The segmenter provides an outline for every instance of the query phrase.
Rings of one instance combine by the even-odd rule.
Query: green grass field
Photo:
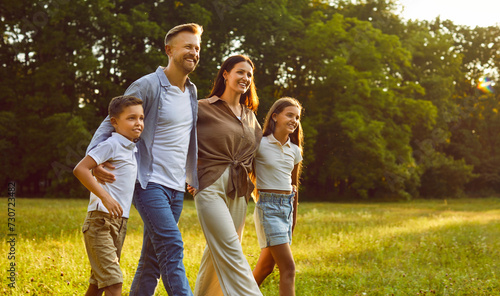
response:
[[[296,295],[500,295],[500,198],[388,203],[345,204],[336,203],[301,203],[292,248],[297,266],[296,285]],[[2,200],[3,207],[0,252],[1,278],[0,295],[83,295],[88,285],[89,266],[80,229],[86,213],[87,200],[31,199],[17,198],[15,209],[15,222],[17,237],[15,248],[16,276],[16,288],[9,288],[8,269],[11,262],[8,258],[10,247],[8,243],[7,198]],[[188,200],[185,205],[180,224],[185,244],[185,264],[190,284],[193,289],[205,242],[197,218],[193,200]],[[128,226],[128,232],[121,259],[121,264],[124,275],[124,296],[128,293],[140,253],[142,241],[142,221],[134,208]],[[243,243],[243,248],[251,267],[255,266],[259,252],[252,216],[254,205],[252,201],[249,206]],[[279,272],[275,271],[261,287],[264,295],[278,295]],[[160,282],[156,295],[167,295]]]

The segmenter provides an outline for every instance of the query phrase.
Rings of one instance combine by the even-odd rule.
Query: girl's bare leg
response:
[[[279,290],[281,296],[295,296],[295,264],[291,250],[290,245],[287,243],[262,249],[256,266],[253,272],[254,277],[259,287],[266,277],[273,271],[275,264],[277,264],[280,272],[280,279]]]

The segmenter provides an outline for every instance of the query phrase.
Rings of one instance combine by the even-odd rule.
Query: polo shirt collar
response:
[[[269,143],[275,143],[280,145],[281,146],[281,142],[276,139],[272,133],[267,136],[268,138]],[[287,143],[286,141],[284,145],[282,145],[282,146],[286,146],[291,147],[290,137],[288,137]]]
[[[167,87],[167,88],[171,86],[171,84],[168,79],[165,73],[164,72],[165,67],[159,66],[158,67],[155,72],[160,81],[160,85],[163,87]],[[189,76],[186,81],[186,85],[189,86],[193,85],[189,78]]]
[[[122,146],[128,149],[134,149],[136,145],[137,144],[133,142],[128,139],[122,135],[116,132],[112,132],[112,137],[116,139]]]

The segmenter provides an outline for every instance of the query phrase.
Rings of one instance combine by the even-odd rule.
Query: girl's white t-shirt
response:
[[[296,145],[290,142],[290,138],[283,146],[272,134],[262,138],[262,139],[255,158],[256,182],[257,189],[264,189],[290,191],[292,190],[292,173],[294,166],[302,161],[302,156],[300,148]]]

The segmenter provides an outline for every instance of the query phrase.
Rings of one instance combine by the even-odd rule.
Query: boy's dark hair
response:
[[[203,32],[203,27],[195,23],[187,23],[189,24],[185,24],[179,25],[169,30],[165,37],[165,42],[164,40],[165,45],[169,44],[170,40],[179,33],[182,32],[189,32],[201,37],[201,36]]]
[[[122,113],[124,108],[130,106],[138,105],[142,105],[143,101],[140,99],[134,96],[129,96],[123,95],[125,96],[118,96],[113,98],[110,103],[108,109],[109,116],[117,118]]]

